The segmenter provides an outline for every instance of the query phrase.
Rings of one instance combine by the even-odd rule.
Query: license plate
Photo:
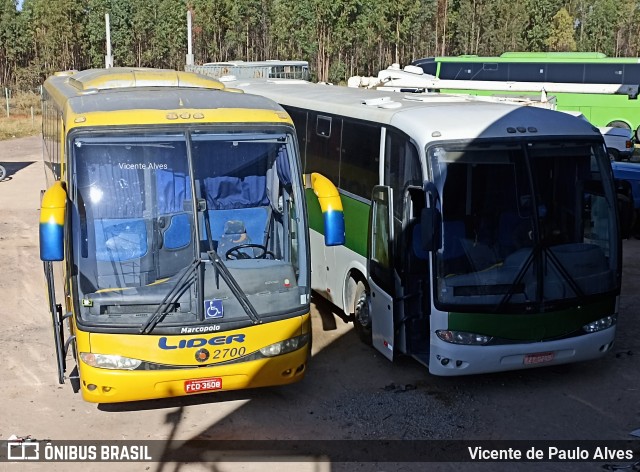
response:
[[[184,389],[185,393],[196,393],[208,391],[218,390],[222,389],[222,378],[206,378],[204,379],[199,379],[189,380],[185,381],[184,385]]]
[[[554,359],[554,352],[544,352],[542,353],[528,354],[524,356],[524,364],[527,365],[543,363],[551,361]]]

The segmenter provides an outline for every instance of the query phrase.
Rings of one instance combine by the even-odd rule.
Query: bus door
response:
[[[372,340],[374,346],[391,360],[394,351],[414,356],[419,361],[427,363],[429,351],[429,309],[430,303],[428,251],[423,250],[420,217],[425,205],[424,193],[422,188],[410,186],[406,189],[402,199],[402,218],[395,217],[393,210],[393,192],[390,187],[378,186],[373,190],[370,223],[368,254],[368,268],[371,306]]]
[[[424,250],[422,242],[422,228],[421,217],[426,204],[425,194],[423,188],[411,184],[405,190],[403,197],[401,210],[402,220],[398,218],[397,211],[395,218],[395,241],[396,253],[395,262],[397,279],[396,286],[396,293],[400,301],[396,317],[398,321],[396,331],[399,335],[398,344],[403,353],[411,355],[424,364],[428,364],[430,340],[430,285],[429,252]]]
[[[370,223],[368,239],[368,282],[370,289],[370,309],[372,336],[372,345],[390,360],[393,360],[395,341],[394,310],[395,296],[395,280],[393,262],[393,245],[394,237],[393,212],[393,196],[391,188],[387,186],[375,186],[372,192],[372,204],[370,212]]]

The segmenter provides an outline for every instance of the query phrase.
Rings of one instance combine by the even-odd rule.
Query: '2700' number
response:
[[[206,378],[204,379],[199,379],[189,380],[185,381],[184,387],[185,393],[194,393],[207,391],[218,390],[222,389],[222,378]]]
[[[213,350],[212,359],[220,359],[233,358],[245,355],[246,351],[246,347],[242,347],[238,348],[230,348]]]

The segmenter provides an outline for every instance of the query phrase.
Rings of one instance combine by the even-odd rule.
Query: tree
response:
[[[315,28],[313,11],[311,2],[307,0],[292,2],[288,0],[273,0],[270,16],[271,33],[275,58],[305,59],[313,63],[317,47],[314,35]]]
[[[18,80],[34,85],[55,70],[103,67],[106,53],[105,13],[110,14],[113,65],[183,68],[186,51],[186,10],[192,11],[193,51],[196,63],[231,60],[296,59],[308,60],[318,80],[339,82],[352,75],[374,75],[394,61],[404,65],[419,57],[462,54],[498,55],[506,51],[582,50],[634,56],[640,54],[640,25],[634,20],[640,15],[640,0],[451,0],[400,0],[390,3],[360,0],[219,0],[215,3],[208,0],[24,0],[22,11],[17,11],[16,0],[0,0],[0,79],[5,83]]]
[[[609,55],[616,55],[616,38],[619,27],[624,19],[618,9],[619,0],[590,0],[586,5],[587,13],[584,19],[584,35],[580,45],[583,50],[598,52],[602,52]]]
[[[110,11],[110,0],[88,0],[88,13],[85,22],[86,33],[88,44],[85,52],[88,56],[89,65],[94,68],[99,67],[104,67],[105,63],[106,49],[106,41],[105,14]]]
[[[480,46],[479,54],[488,55],[499,55],[504,52],[513,51],[521,51],[525,49],[525,43],[524,34],[528,19],[527,2],[514,2],[510,0],[494,0],[491,8],[492,12],[490,23],[486,25],[486,31],[482,38],[483,42]]]
[[[619,28],[616,35],[616,55],[625,56],[638,56],[640,53],[640,24],[636,20],[640,14],[640,2],[633,0],[621,0],[618,6],[619,14]]]
[[[446,25],[448,20],[449,6],[449,0],[436,0],[435,27],[434,26],[435,38],[435,54],[445,55],[445,47]]]
[[[337,17],[342,9],[343,3],[347,0],[310,0],[311,7],[313,12],[313,22],[315,26],[316,51],[315,66],[319,81],[329,81],[329,72],[331,61],[331,52],[334,30],[335,25],[337,21]]]
[[[82,69],[87,67],[86,57],[82,52],[86,41],[83,19],[86,15],[87,5],[87,0],[26,0],[23,5],[23,13],[27,18],[28,32],[31,42],[32,55],[31,64],[38,69],[42,78],[44,78],[57,70]]]
[[[551,33],[553,18],[554,16],[562,6],[563,0],[528,0],[529,21],[526,27],[525,40],[525,46],[527,51],[545,51],[547,47],[545,42]]]
[[[574,36],[574,22],[568,12],[565,8],[561,8],[553,18],[552,27],[549,35],[545,41],[549,51],[566,52],[576,50],[576,42]]]
[[[457,6],[457,10],[456,21],[453,26],[454,34],[454,39],[450,49],[456,54],[477,54],[478,50],[478,44],[482,29],[482,16],[484,13],[484,0],[460,0]]]
[[[12,78],[19,59],[19,52],[16,48],[18,17],[17,5],[15,0],[0,0],[0,84],[9,84]]]
[[[180,69],[184,67],[187,47],[186,0],[161,0],[158,10],[160,19],[155,25],[154,30],[154,34],[157,44],[156,49],[157,53],[153,63],[153,67],[164,67],[172,69]]]

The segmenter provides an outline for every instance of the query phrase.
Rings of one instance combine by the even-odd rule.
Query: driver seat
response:
[[[247,233],[246,226],[242,220],[229,220],[225,222],[223,234],[219,239],[217,253],[223,258],[225,258],[225,254],[231,249],[243,244],[250,244],[251,240]],[[247,248],[243,249],[240,249],[239,252],[246,254],[248,258],[254,258],[254,252],[252,248]]]

